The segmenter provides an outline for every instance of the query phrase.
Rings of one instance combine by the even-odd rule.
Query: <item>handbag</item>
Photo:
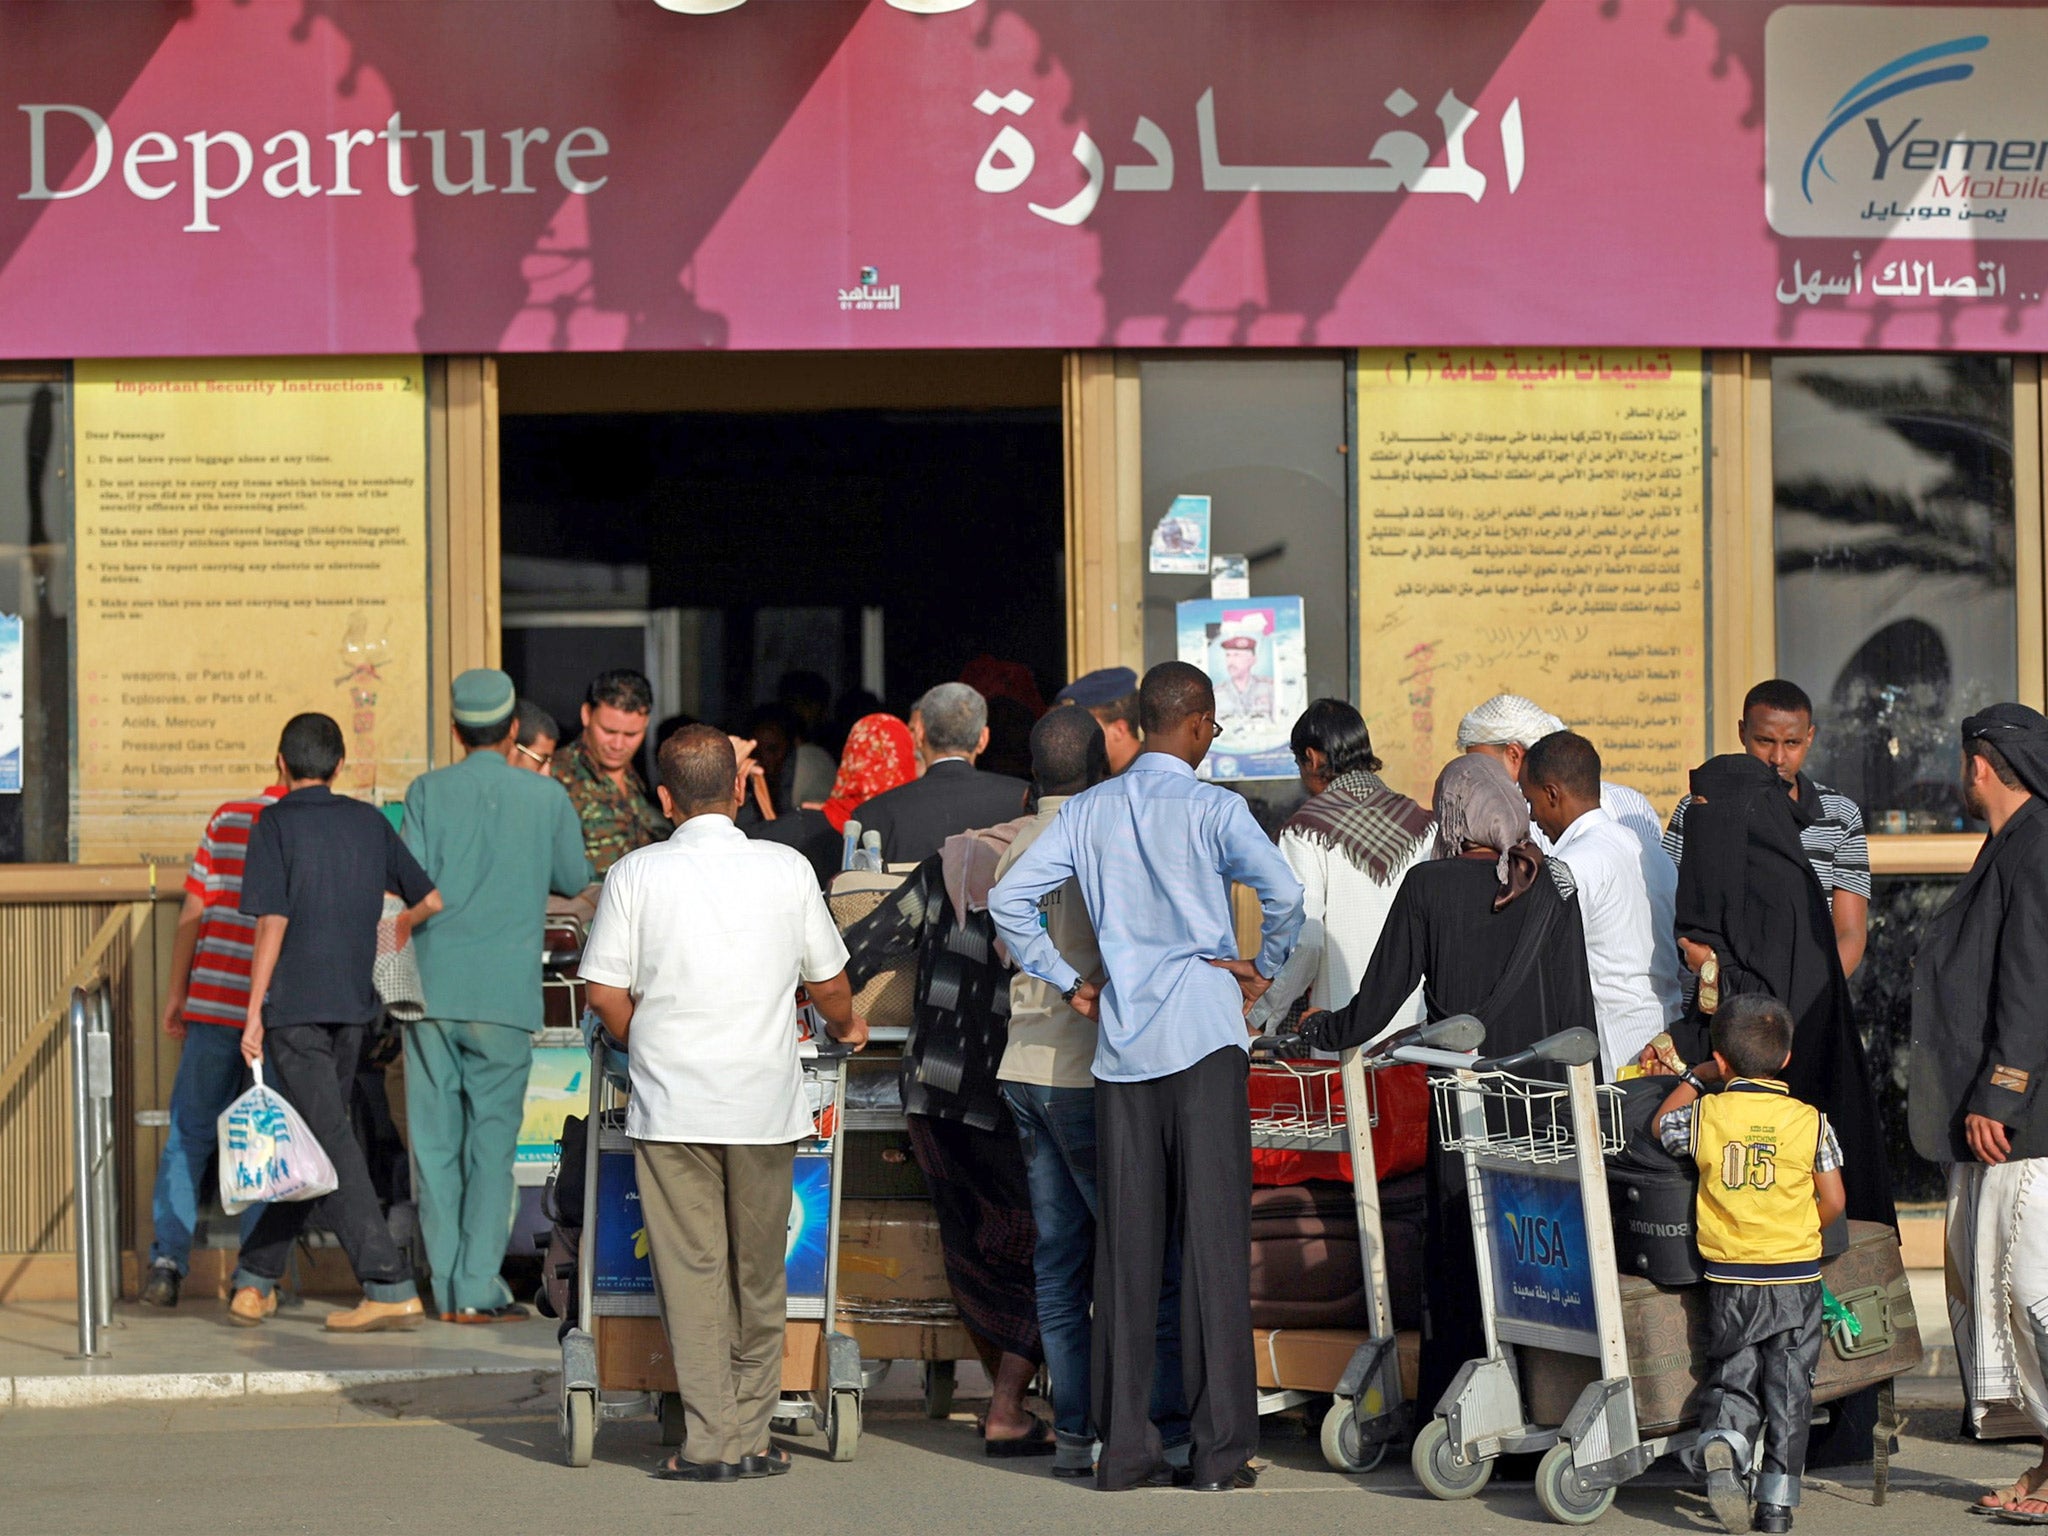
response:
[[[402,1024],[418,1023],[426,1017],[424,986],[411,936],[408,931],[402,943],[399,937],[399,919],[407,908],[401,898],[388,892],[383,896],[383,910],[378,924],[376,953],[373,965],[373,983],[386,1015],[395,1022]]]

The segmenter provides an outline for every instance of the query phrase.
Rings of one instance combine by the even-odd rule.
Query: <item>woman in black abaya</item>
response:
[[[1792,1055],[1783,1077],[1791,1093],[1827,1115],[1842,1146],[1848,1217],[1897,1226],[1880,1113],[1841,967],[1829,906],[1800,843],[1816,808],[1791,797],[1775,768],[1741,753],[1712,758],[1693,772],[1676,906],[1678,937],[1713,950],[1720,997],[1764,991],[1787,1005],[1796,1020]],[[1683,1028],[1673,1032],[1687,1061],[1705,1060],[1708,1017],[1697,998]],[[1701,997],[1710,990],[1703,975]]]

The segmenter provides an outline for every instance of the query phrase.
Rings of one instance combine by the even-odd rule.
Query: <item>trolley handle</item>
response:
[[[1590,1064],[1599,1058],[1599,1040],[1594,1030],[1576,1026],[1549,1036],[1518,1052],[1471,1063],[1475,1070],[1491,1072],[1514,1072],[1539,1063],[1576,1067]]]
[[[848,1060],[854,1053],[854,1048],[846,1043],[826,1035],[821,1035],[812,1042],[818,1060]]]

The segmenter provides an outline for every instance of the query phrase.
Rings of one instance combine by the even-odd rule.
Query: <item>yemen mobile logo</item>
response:
[[[1816,166],[1830,182],[1835,180],[1822,155],[1832,136],[1860,114],[1876,106],[1922,88],[1970,79],[1975,67],[1968,63],[1952,63],[1922,70],[1918,67],[1986,49],[1989,38],[1980,35],[1957,38],[1906,53],[1861,79],[1840,97],[1830,110],[1829,118],[1806,154],[1801,171],[1801,190],[1808,204],[1814,202],[1809,179]]]

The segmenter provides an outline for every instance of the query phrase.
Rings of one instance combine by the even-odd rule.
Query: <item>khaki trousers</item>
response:
[[[635,1141],[640,1200],[658,1296],[685,1416],[684,1459],[700,1463],[735,1462],[770,1449],[769,1431],[780,1390],[786,1303],[785,1253],[792,1192],[794,1144],[736,1145]]]

